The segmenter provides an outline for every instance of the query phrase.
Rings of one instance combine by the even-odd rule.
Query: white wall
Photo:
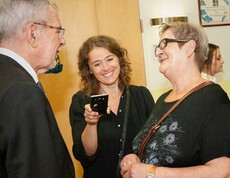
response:
[[[154,93],[158,96],[160,89],[160,92],[167,88],[171,87],[170,83],[167,80],[158,70],[159,64],[157,60],[154,55],[154,45],[158,43],[159,39],[158,32],[158,26],[150,26],[150,19],[152,18],[170,16],[186,15],[191,23],[198,25],[200,25],[199,16],[198,0],[139,0],[140,10],[140,16],[142,21],[143,27],[143,33],[142,33],[144,52],[147,83],[147,87]],[[229,61],[230,53],[230,49],[229,45],[230,41],[230,26],[214,26],[210,27],[204,27],[204,31],[205,30],[210,42],[214,43],[220,46],[221,53],[224,60],[224,72],[216,75],[220,83],[224,82],[223,87],[226,91],[230,89],[230,69],[230,59]]]

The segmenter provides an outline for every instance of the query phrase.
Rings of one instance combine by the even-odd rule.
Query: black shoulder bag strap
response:
[[[123,159],[124,154],[124,150],[126,135],[127,128],[128,118],[129,108],[130,96],[130,92],[128,88],[127,90],[126,94],[127,92],[125,112],[123,127],[122,134],[122,141],[121,150],[120,150],[118,163],[117,170],[117,176],[115,177],[120,178],[120,164],[122,157]]]

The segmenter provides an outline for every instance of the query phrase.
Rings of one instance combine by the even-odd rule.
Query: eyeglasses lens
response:
[[[160,42],[159,47],[161,50],[165,48],[167,45],[167,41],[164,39]]]
[[[155,47],[155,56],[157,56],[156,54],[157,52],[158,47],[160,50],[164,49],[167,45],[167,41],[164,39],[162,39],[159,44]]]

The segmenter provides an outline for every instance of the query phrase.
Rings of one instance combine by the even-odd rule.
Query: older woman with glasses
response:
[[[230,125],[230,102],[228,97],[224,90],[218,85],[203,79],[200,74],[203,64],[207,58],[208,50],[208,41],[205,34],[202,29],[189,23],[179,22],[162,25],[160,32],[161,41],[154,51],[159,61],[160,65],[160,72],[172,83],[172,89],[160,96],[148,120],[142,129],[134,139],[133,144],[134,154],[128,155],[121,160],[121,173],[124,178],[195,178],[225,178],[230,177],[230,139],[229,135]]]

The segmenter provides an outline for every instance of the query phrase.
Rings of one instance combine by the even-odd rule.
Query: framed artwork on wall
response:
[[[199,10],[199,15],[201,26],[207,27],[208,26],[215,26],[230,25],[230,6],[229,2],[230,0],[198,0]]]

